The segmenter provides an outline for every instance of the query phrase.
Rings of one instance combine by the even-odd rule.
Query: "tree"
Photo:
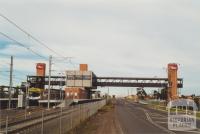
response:
[[[165,88],[161,89],[160,98],[160,99],[165,100],[167,100],[167,90],[168,89]]]

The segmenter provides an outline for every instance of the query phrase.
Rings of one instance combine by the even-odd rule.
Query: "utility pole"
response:
[[[59,82],[60,86],[59,84],[60,88],[59,86],[60,90],[60,101],[64,100],[62,98],[62,87],[61,78],[60,80],[60,84]],[[61,77],[62,77],[62,73],[59,73]]]
[[[128,90],[128,97],[129,95],[129,88]]]
[[[25,120],[27,116],[27,108],[29,108],[29,83],[27,81],[26,86],[26,93],[25,100],[26,98],[25,103]]]
[[[108,97],[109,95],[109,86],[108,88]]]
[[[50,54],[49,59],[49,74],[48,81],[49,79],[48,84],[48,110],[50,107],[50,93],[51,79],[51,72],[52,60],[52,56]]]
[[[13,56],[11,56],[11,60],[10,69],[10,82],[9,87],[10,85],[9,90],[9,110],[11,107],[11,92],[13,84],[12,77],[13,79]]]
[[[41,130],[41,134],[44,134],[44,111],[42,109],[42,123]]]

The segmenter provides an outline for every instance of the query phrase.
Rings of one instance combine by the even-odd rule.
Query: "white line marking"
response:
[[[152,117],[150,118],[157,119],[163,119],[161,120],[166,119],[167,119],[167,117],[163,118],[165,117]]]
[[[163,124],[167,124],[168,122],[155,121],[155,123]]]
[[[198,131],[182,131],[185,132],[196,133],[200,134],[200,132]]]
[[[156,126],[162,130],[170,134],[177,134],[167,129],[166,128],[159,125],[154,122],[150,117],[146,110],[143,109],[143,111],[144,111],[147,118],[149,122]]]
[[[150,113],[150,115],[163,117],[167,117],[166,116],[156,113]]]

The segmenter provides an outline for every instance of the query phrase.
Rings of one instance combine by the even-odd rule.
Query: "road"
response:
[[[140,103],[129,102],[122,99],[118,99],[116,102],[115,110],[116,117],[118,118],[121,128],[122,129],[124,134],[196,134],[194,133],[200,134],[200,122],[198,119],[197,121],[197,125],[198,129],[193,131],[181,132],[175,131],[171,131],[167,129],[167,113],[162,111],[155,110],[150,108],[145,105],[139,104]]]

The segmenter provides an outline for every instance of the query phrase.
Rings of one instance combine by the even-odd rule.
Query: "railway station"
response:
[[[85,0],[53,0],[49,1],[31,0],[0,0],[0,134],[200,134],[200,76],[199,62],[200,52],[200,24],[200,0],[128,0]]]
[[[15,92],[19,93],[20,88],[23,93],[28,96],[28,99],[23,99],[25,105],[25,101],[29,101],[26,103],[30,106],[38,106],[40,105],[47,106],[47,102],[52,106],[58,105],[62,103],[69,104],[65,102],[67,101],[69,102],[86,100],[90,101],[90,99],[100,99],[100,95],[96,95],[98,98],[93,97],[98,90],[95,90],[99,87],[125,87],[148,88],[161,88],[167,92],[165,95],[166,101],[172,100],[178,98],[178,89],[183,87],[183,79],[177,77],[177,72],[178,68],[177,64],[172,63],[168,64],[168,78],[156,78],[134,77],[100,77],[96,76],[94,72],[88,70],[88,64],[80,64],[80,70],[66,70],[66,76],[52,76],[49,78],[46,74],[46,63],[36,63],[36,76],[27,76],[27,82],[23,82],[21,86]],[[14,95],[17,97],[12,97],[11,105],[17,107],[17,103],[16,103],[18,95]],[[5,99],[1,101],[3,106],[7,105],[9,101],[9,98],[5,98]],[[50,90],[48,89],[48,85],[50,85]],[[48,98],[48,93],[50,94],[49,99]],[[3,89],[9,87],[2,87]]]

